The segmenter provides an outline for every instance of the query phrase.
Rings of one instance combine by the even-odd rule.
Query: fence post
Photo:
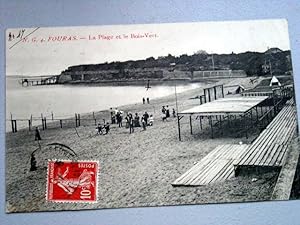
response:
[[[44,124],[46,130],[47,128],[46,116],[44,119]]]
[[[44,119],[42,117],[42,129],[44,130],[45,129],[44,124]]]
[[[30,132],[31,130],[31,120],[28,120],[29,130]]]
[[[14,125],[13,120],[11,120],[12,132],[14,133],[15,132],[14,129]]]
[[[78,114],[78,126],[80,126],[80,114]]]
[[[208,101],[211,102],[210,87],[208,90]]]
[[[15,126],[15,132],[17,132],[17,120],[14,120]]]
[[[214,95],[216,101],[217,99],[217,93],[216,86],[213,87],[214,91]]]
[[[75,127],[77,127],[77,113],[75,113]]]
[[[12,130],[13,133],[17,132],[17,124],[16,120],[11,120]]]
[[[222,96],[224,99],[224,87],[222,83],[221,88],[222,92]]]

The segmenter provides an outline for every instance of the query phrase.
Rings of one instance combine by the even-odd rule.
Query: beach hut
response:
[[[239,94],[243,93],[246,89],[244,86],[240,85],[239,85],[237,89],[235,90],[235,94]]]
[[[277,78],[276,76],[273,76],[271,80],[269,85],[270,87],[277,86],[281,86],[281,84]]]

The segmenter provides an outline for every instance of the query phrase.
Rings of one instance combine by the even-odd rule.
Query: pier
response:
[[[23,86],[32,86],[45,85],[49,85],[58,84],[58,81],[59,75],[48,75],[44,76],[30,76],[22,78],[21,79],[19,82]]]

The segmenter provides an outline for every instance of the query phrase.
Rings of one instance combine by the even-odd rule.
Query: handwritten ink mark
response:
[[[41,27],[37,27],[37,28],[24,37],[24,40],[26,38],[39,29]],[[23,40],[23,38],[21,38],[21,39],[10,47],[8,48],[11,49],[12,48]],[[23,31],[22,33],[24,33]],[[22,35],[23,37],[23,34]]]

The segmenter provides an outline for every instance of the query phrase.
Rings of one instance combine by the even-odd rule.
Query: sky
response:
[[[107,62],[144,59],[151,57],[165,56],[169,54],[176,56],[183,54],[191,55],[199,50],[204,50],[210,54],[215,53],[219,54],[238,53],[249,51],[263,52],[272,47],[277,47],[283,50],[289,50],[290,46],[287,21],[283,19],[277,19],[275,20],[263,20],[241,21],[186,23],[152,24],[128,25],[98,26],[72,27],[52,27],[30,28],[10,29],[6,30],[6,75],[24,75],[28,76],[53,75],[59,74],[70,66],[84,64],[95,64]]]

